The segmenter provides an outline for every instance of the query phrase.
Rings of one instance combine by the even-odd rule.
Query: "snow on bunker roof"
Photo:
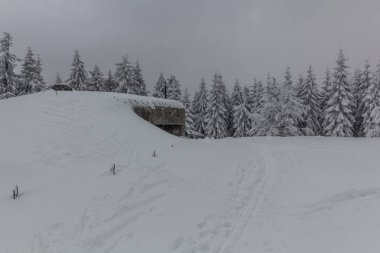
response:
[[[118,99],[125,102],[129,104],[133,107],[149,107],[153,109],[156,107],[164,107],[171,108],[184,109],[184,105],[179,101],[178,101],[167,99],[152,97],[144,96],[132,95],[128,95],[121,98],[119,97]]]

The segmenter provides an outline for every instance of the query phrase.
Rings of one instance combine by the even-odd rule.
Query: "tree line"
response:
[[[0,40],[0,79],[1,83],[0,88],[0,98],[5,98],[37,92],[41,91],[45,86],[45,82],[42,73],[42,63],[40,57],[35,55],[30,47],[27,48],[25,57],[21,65],[21,69],[20,73],[16,73],[17,62],[21,60],[16,55],[11,52],[11,48],[13,44],[13,39],[10,33],[4,33],[4,36]]]
[[[333,71],[327,70],[322,85],[318,85],[312,66],[308,67],[305,76],[301,75],[295,83],[289,68],[286,69],[283,79],[280,81],[268,74],[265,84],[261,81],[255,79],[251,86],[241,86],[237,79],[230,96],[221,74],[216,72],[213,77],[210,88],[203,78],[199,86],[192,99],[186,89],[182,96],[177,81],[172,77],[166,81],[162,74],[155,85],[153,96],[164,97],[163,91],[168,90],[168,98],[181,100],[185,106],[186,118],[186,129],[188,133],[196,133],[211,138],[219,139],[227,137],[266,136],[326,136],[349,137],[380,137],[380,64],[373,70],[368,60],[361,69],[357,69],[351,77],[344,52],[340,50],[336,61],[336,65]]]
[[[78,50],[75,50],[71,66],[69,78],[63,82],[58,72],[55,82],[57,84],[66,83],[76,90],[85,91],[109,91],[127,93],[139,95],[147,95],[146,86],[142,74],[142,70],[138,61],[134,65],[130,62],[127,56],[123,56],[120,62],[115,64],[116,68],[114,74],[111,69],[105,76],[97,65],[90,71],[86,71],[84,62],[82,61]],[[5,33],[0,40],[0,99],[1,99],[38,92],[44,90],[47,86],[42,74],[42,62],[39,56],[35,55],[31,47],[27,48],[25,58],[21,59],[11,52],[11,48],[13,44],[13,36],[9,33]],[[18,62],[21,62],[21,67],[19,73],[16,71]]]
[[[166,79],[162,72],[155,84],[152,97],[165,98],[181,101],[184,105],[186,117],[186,130],[188,134],[202,136],[219,139],[227,137],[264,136],[307,136],[380,137],[380,64],[373,69],[368,60],[361,69],[357,69],[351,75],[344,52],[340,50],[333,71],[327,70],[322,85],[318,85],[312,66],[308,67],[306,73],[294,81],[290,69],[286,69],[284,77],[279,81],[268,73],[265,83],[255,79],[250,86],[242,86],[237,79],[230,96],[220,73],[215,72],[210,87],[206,83],[205,79],[201,79],[198,89],[192,97],[187,89],[181,91],[181,84],[173,74]],[[78,51],[75,50],[68,80],[63,81],[58,73],[55,82],[56,84],[66,83],[76,90],[91,91],[109,91],[148,96],[141,67],[138,61],[134,64],[130,62],[127,56],[123,56],[120,62],[115,64],[115,71],[109,70],[105,76],[96,64],[92,71],[87,71]],[[46,89],[46,83],[42,75],[42,60],[28,47],[23,61],[10,51],[14,41],[10,33],[5,33],[0,40],[0,99],[37,92]],[[16,72],[17,63],[22,61],[19,73]]]
[[[115,64],[116,68],[114,73],[110,69],[105,77],[97,65],[95,65],[93,70],[88,72],[85,69],[84,63],[81,59],[78,50],[75,50],[73,60],[71,66],[70,76],[66,83],[70,85],[73,89],[83,91],[95,91],[118,92],[146,96],[147,94],[145,81],[144,81],[141,67],[138,61],[134,64],[130,62],[127,55],[122,57],[121,62]],[[62,83],[62,79],[57,74],[56,83]]]

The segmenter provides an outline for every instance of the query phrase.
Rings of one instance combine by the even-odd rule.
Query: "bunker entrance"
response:
[[[158,127],[167,132],[177,136],[183,136],[183,134],[184,130],[182,125],[155,125]]]

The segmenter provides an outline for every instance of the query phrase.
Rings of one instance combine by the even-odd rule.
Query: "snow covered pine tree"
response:
[[[181,100],[182,92],[181,94],[180,84],[179,82],[174,75],[171,75],[169,79],[167,81],[167,98],[170,99],[179,101]]]
[[[87,90],[86,84],[87,74],[87,73],[84,66],[84,62],[82,61],[78,50],[75,50],[72,64],[71,69],[70,77],[67,81],[67,82],[73,89],[78,90]]]
[[[107,74],[107,78],[104,81],[104,87],[105,91],[109,92],[113,92],[116,91],[118,85],[111,70],[109,70]]]
[[[90,73],[89,77],[87,81],[87,90],[90,91],[105,91],[105,81],[103,77],[103,73],[101,72],[99,67],[96,65],[95,64],[94,70],[89,72]]]
[[[54,83],[57,84],[62,84],[63,83],[59,73],[57,73],[56,78]]]
[[[134,69],[133,65],[129,62],[128,57],[127,55],[126,55],[122,57],[122,61],[121,62],[116,64],[116,70],[114,75],[115,79],[118,83],[118,87],[116,90],[117,92],[122,93],[137,94],[138,92],[134,80]]]
[[[303,115],[303,120],[301,125],[303,129],[308,129],[303,133],[306,135],[318,135],[321,129],[320,123],[322,115],[322,112],[320,108],[320,104],[321,100],[317,84],[316,83],[316,78],[313,72],[311,64],[307,71],[307,76],[303,83],[301,84],[299,92],[299,96],[303,105],[305,106],[305,112]]]
[[[276,79],[271,77],[268,73],[266,90],[264,94],[263,106],[261,107],[259,111],[252,114],[252,127],[248,134],[251,136],[280,136],[279,122],[281,115],[280,92]]]
[[[370,127],[371,117],[372,110],[377,106],[378,94],[378,88],[376,83],[377,77],[375,79],[370,67],[369,61],[366,61],[363,71],[357,70],[355,73],[353,85],[352,89],[353,93],[354,101],[353,107],[356,109],[353,114],[355,118],[354,131],[355,136],[366,136]]]
[[[302,135],[302,131],[299,129],[300,123],[305,112],[305,106],[301,103],[300,99],[296,95],[296,91],[293,85],[291,73],[289,66],[286,70],[284,78],[285,80],[283,85],[280,91],[280,97],[281,111],[279,119],[279,136],[297,136]]]
[[[13,39],[10,33],[4,33],[4,37],[0,39],[0,93],[0,99],[12,97],[16,95],[19,80],[19,76],[15,73],[16,63],[19,59],[15,55],[10,52],[10,50],[13,44]]]
[[[136,63],[134,69],[134,85],[136,89],[136,94],[145,96],[147,95],[146,86],[143,76],[141,67],[139,61],[136,61]]]
[[[224,100],[225,98],[224,85],[221,74],[215,73],[214,75],[213,82],[209,96],[209,103],[207,111],[207,118],[206,135],[212,138],[219,139],[224,138],[228,136],[227,121],[226,115],[227,111],[226,105]]]
[[[363,84],[362,87],[363,87],[362,98],[359,109],[359,112],[361,116],[361,126],[362,132],[361,132],[363,136],[372,137],[380,137],[379,115],[380,99],[380,65],[378,65],[374,78],[368,78],[368,80],[363,79],[363,83],[369,81],[369,83]]]
[[[207,118],[208,96],[208,92],[205,81],[202,77],[199,89],[195,94],[194,97],[192,104],[192,109],[194,116],[194,130],[198,133],[204,135],[206,134]]]
[[[37,60],[34,58],[34,54],[31,48],[28,46],[25,58],[21,67],[21,79],[17,88],[17,95],[23,95],[41,91],[45,87],[43,78],[41,74],[42,69],[41,64],[41,59]]]
[[[167,98],[167,83],[165,78],[162,72],[161,73],[159,77],[159,78],[154,87],[154,90],[152,96],[154,97],[163,98]]]
[[[334,73],[330,96],[327,102],[327,106],[324,117],[323,125],[323,129],[326,136],[330,136],[351,137],[353,134],[353,128],[354,118],[352,112],[352,104],[353,98],[348,80],[348,67],[346,64],[347,60],[344,55],[342,50],[340,50],[338,56]]]
[[[185,108],[185,130],[188,135],[192,134],[194,131],[194,122],[193,118],[194,118],[192,111],[191,103],[190,99],[190,95],[187,88],[184,91],[183,95],[181,100]]]
[[[250,113],[248,101],[249,92],[248,88],[244,88],[245,92],[243,93],[241,98],[242,100],[240,104],[238,104],[234,105],[233,110],[233,123],[234,133],[233,137],[244,137],[248,136],[248,133],[251,128]]]

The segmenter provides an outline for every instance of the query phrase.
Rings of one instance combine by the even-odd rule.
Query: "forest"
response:
[[[351,74],[348,60],[341,49],[338,53],[335,68],[326,71],[324,81],[319,84],[311,64],[305,73],[294,80],[290,68],[286,68],[283,78],[279,79],[268,74],[265,82],[255,79],[251,85],[241,85],[237,79],[230,93],[220,73],[214,72],[210,86],[203,77],[194,95],[180,84],[175,75],[170,75],[167,79],[162,72],[150,93],[147,89],[139,61],[131,63],[127,55],[121,57],[121,61],[115,64],[115,69],[104,74],[96,64],[91,71],[87,71],[78,51],[75,49],[69,77],[63,81],[58,72],[55,83],[66,83],[77,91],[117,92],[177,100],[183,103],[186,113],[186,131],[189,136],[199,136],[217,139],[228,137],[271,136],[325,136],[348,137],[380,137],[380,65],[373,69],[368,60],[361,69],[355,69]],[[28,46],[24,59],[19,59],[12,51],[13,39],[11,33],[4,33],[0,41],[0,98],[3,99],[42,91],[49,87],[46,83],[42,73],[42,60]]]

